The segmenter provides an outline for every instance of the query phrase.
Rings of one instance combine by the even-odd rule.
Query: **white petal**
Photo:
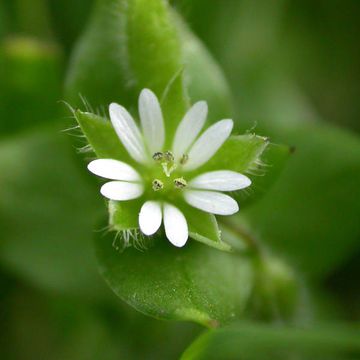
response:
[[[184,246],[187,241],[188,237],[188,227],[187,222],[184,216],[180,210],[171,204],[165,203],[164,206],[164,223],[166,236],[171,243],[176,246],[180,247]]]
[[[123,162],[117,160],[111,159],[98,159],[93,161],[88,164],[88,170],[94,174],[105,178],[114,180],[131,181],[141,181],[141,178],[137,172],[129,165]]]
[[[184,192],[185,200],[192,206],[199,209],[213,214],[222,215],[231,215],[237,212],[239,209],[237,202],[229,196],[218,192],[208,191],[204,191],[188,190]]]
[[[141,163],[145,163],[147,161],[147,157],[142,137],[138,127],[132,117],[125,108],[115,103],[111,103],[109,107],[109,112],[111,121],[114,128],[120,140],[128,152],[131,157],[135,160]]]
[[[165,135],[163,118],[161,108],[158,100],[155,94],[151,90],[147,89],[143,89],[140,94],[139,99],[139,111],[141,122],[142,127],[145,139],[151,154],[162,150],[164,143]]]
[[[200,175],[193,179],[188,183],[189,187],[198,189],[202,189],[224,191],[233,191],[242,189],[247,187],[251,185],[251,180],[246,176],[236,172],[224,170],[214,171],[205,173]]]
[[[206,130],[199,138],[192,147],[189,153],[189,157],[187,163],[183,166],[184,170],[192,170],[202,165],[208,161],[216,152],[222,145],[229,136],[233,127],[233,121],[229,119],[225,119],[218,122],[213,125]]]
[[[161,224],[162,219],[162,215],[161,206],[159,202],[153,201],[146,201],[143,205],[140,211],[139,216],[139,225],[142,232],[146,235],[151,235],[155,233],[159,228]]]
[[[129,200],[137,198],[141,196],[143,192],[143,187],[141,184],[118,181],[106,182],[101,188],[100,191],[102,195],[109,199],[118,201],[122,201]]]
[[[177,128],[174,140],[172,149],[176,160],[187,152],[194,141],[203,127],[207,116],[208,111],[208,107],[206,101],[199,101],[192,106],[187,112]]]

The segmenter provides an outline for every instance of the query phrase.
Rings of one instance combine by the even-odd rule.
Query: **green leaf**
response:
[[[75,50],[72,59],[67,80],[67,93],[69,101],[79,103],[78,94],[81,93],[93,107],[106,106],[111,102],[116,101],[127,107],[135,107],[140,89],[147,87],[152,89],[160,99],[171,80],[182,68],[181,51],[180,44],[175,27],[169,16],[169,8],[166,1],[158,0],[99,0],[95,9],[89,26]]]
[[[51,29],[55,34],[57,39],[63,46],[68,53],[72,48],[74,43],[82,32],[84,27],[86,24],[93,6],[94,0],[78,0],[75,2],[71,0],[63,0],[60,2],[56,0],[48,0],[49,14],[51,22]]]
[[[183,59],[185,65],[184,70],[184,77],[187,90],[193,103],[200,100],[206,100],[209,106],[208,120],[212,123],[224,118],[228,118],[233,116],[233,112],[232,95],[228,84],[224,74],[221,68],[214,58],[204,45],[191,31],[187,25],[180,16],[173,12],[173,18],[178,30],[181,41]]]
[[[151,89],[160,97],[170,81],[178,72],[182,67],[180,41],[175,27],[169,15],[169,7],[167,1],[159,0],[128,0],[126,16],[127,20],[126,29],[127,52],[130,70],[136,83],[137,92],[146,86]]]
[[[209,53],[165,1],[159,0],[100,0],[95,8],[90,24],[74,51],[68,72],[66,86],[67,100],[73,104],[81,105],[79,95],[80,93],[94,109],[108,106],[111,102],[115,101],[132,110],[136,108],[138,95],[142,88],[148,87],[154,91],[159,98],[163,98],[169,87],[173,82],[175,90],[168,107],[164,101],[163,108],[170,141],[175,126],[183,115],[188,103],[183,81],[193,101],[207,100],[210,110],[209,115],[211,122],[231,115],[230,91],[221,70]],[[175,116],[170,112],[175,109]]]
[[[12,37],[0,43],[0,116],[3,120],[0,123],[0,135],[13,134],[25,129],[35,127],[42,123],[47,123],[52,122],[57,115],[56,108],[56,103],[61,97],[61,58],[59,49],[53,43],[41,42],[32,38],[16,37]],[[11,121],[5,119],[11,118]]]
[[[181,358],[182,360],[241,359],[262,359],[266,358],[287,359],[294,357],[304,359],[354,359],[360,357],[360,338],[358,329],[354,327],[324,325],[313,328],[276,327],[274,326],[250,323],[242,323],[233,325],[221,329],[209,331],[200,336],[185,352]]]
[[[70,59],[70,64],[67,73],[65,87],[66,98],[71,104],[82,105],[80,94],[96,109],[102,106],[108,106],[111,102],[116,101],[120,102],[127,107],[134,99],[130,87],[124,85],[128,83],[127,75],[124,70],[127,66],[126,59],[127,52],[124,40],[126,34],[125,27],[125,1],[117,0],[104,1],[98,0],[96,4],[88,26],[75,47]]]
[[[103,296],[103,286],[97,274],[95,258],[91,248],[91,239],[98,218],[104,212],[100,196],[94,196],[97,192],[97,188],[88,182],[85,172],[85,167],[82,161],[79,169],[76,156],[66,135],[59,135],[58,131],[52,128],[45,131],[38,131],[0,143],[0,164],[1,168],[0,205],[1,248],[0,255],[2,266],[38,287],[60,293],[83,295],[88,298]]]
[[[166,136],[165,143],[165,148],[171,148],[173,141],[174,136],[178,125],[182,119],[189,107],[190,103],[187,95],[185,91],[184,83],[183,78],[183,72],[182,70],[177,73],[173,79],[171,79],[164,92],[163,97],[161,103],[162,112],[164,117],[165,123]]]
[[[189,241],[185,247],[180,250],[171,245],[164,237],[155,237],[155,245],[143,253],[131,247],[121,254],[114,249],[112,235],[105,238],[99,236],[96,240],[97,255],[101,273],[110,287],[119,297],[139,311],[151,316],[161,319],[190,320],[208,326],[216,326],[230,321],[241,316],[250,294],[252,283],[252,269],[250,260],[238,255],[223,252]]]
[[[139,94],[142,88],[149,88],[156,93],[162,104],[167,136],[166,138],[167,146],[170,147],[176,127],[184,115],[189,105],[183,79],[183,65],[180,42],[177,32],[169,13],[169,7],[166,1],[158,0],[112,0],[110,1],[99,1],[89,28],[75,51],[68,74],[67,87],[67,94],[70,102],[79,104],[78,95],[82,94],[89,109],[106,109],[111,102],[119,102],[130,110],[134,116]]]
[[[148,358],[150,353],[152,359],[178,359],[184,348],[203,330],[197,324],[161,321],[147,317],[126,306],[120,306],[115,296],[111,295],[111,302],[104,302],[96,305],[83,299],[44,293],[22,285],[15,287],[12,279],[11,290],[6,297],[2,290],[1,297],[2,304],[6,304],[6,313],[2,317],[2,345],[0,349],[1,359],[37,359],[40,353],[43,359],[92,360],[104,359],[109,360],[124,359],[131,360]]]
[[[357,250],[360,231],[359,215],[360,211],[360,174],[360,143],[359,138],[349,133],[330,126],[317,124],[305,124],[290,131],[278,129],[278,133],[283,135],[296,146],[296,150],[279,180],[265,197],[243,213],[252,226],[256,227],[264,240],[276,250],[285,254],[305,273],[312,278],[317,279],[324,277],[335,267],[341,264]]]

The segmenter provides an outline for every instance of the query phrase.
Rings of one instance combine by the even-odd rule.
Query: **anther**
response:
[[[162,181],[158,179],[154,179],[152,182],[152,187],[154,191],[158,191],[162,189],[163,189],[164,185]]]
[[[169,162],[173,162],[174,160],[174,156],[172,152],[170,151],[166,151],[164,154],[164,159]]]
[[[189,158],[188,154],[183,154],[180,160],[180,164],[183,165],[187,162]]]
[[[182,189],[186,187],[187,185],[187,183],[185,179],[181,177],[182,178],[178,178],[174,179],[174,184],[176,188]]]
[[[163,160],[164,156],[165,155],[161,152],[157,152],[155,153],[154,153],[152,157],[155,161],[159,161]]]

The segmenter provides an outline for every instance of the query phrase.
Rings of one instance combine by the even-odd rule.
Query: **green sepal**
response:
[[[200,242],[223,251],[231,251],[231,247],[225,243],[221,239],[221,233],[218,226],[216,218],[213,214],[210,214],[197,209],[187,205],[188,204],[184,204],[178,208],[180,208],[184,214],[187,220],[189,231],[189,236],[193,239]]]
[[[269,191],[269,190],[281,174],[293,152],[292,148],[288,146],[280,144],[269,143],[261,154],[260,161],[256,161],[249,172],[248,170],[246,174],[251,180],[251,187],[246,190],[248,191],[237,191],[231,195],[239,201],[242,208],[251,204],[256,201]]]
[[[109,215],[109,225],[111,230],[117,231],[130,230],[139,228],[138,222],[138,218],[141,207],[141,202],[137,199],[133,200],[127,201],[109,201],[108,205]]]
[[[269,143],[269,139],[251,134],[247,134],[245,135],[232,136],[227,139],[223,145],[209,161],[195,171],[196,173],[200,173],[217,170],[230,170],[242,173],[246,173],[255,167],[265,149]]]
[[[74,115],[82,131],[91,147],[98,158],[108,158],[115,159],[129,163],[133,163],[133,161],[124,147],[111,124],[110,121],[97,115],[91,113],[75,110]]]

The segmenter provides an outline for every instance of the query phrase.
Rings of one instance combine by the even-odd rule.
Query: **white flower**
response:
[[[190,172],[206,163],[217,151],[229,136],[233,127],[233,122],[229,119],[219,121],[208,128],[198,137],[204,125],[208,111],[206,102],[202,101],[195,103],[187,112],[177,128],[174,138],[171,151],[164,149],[165,139],[165,130],[161,108],[155,93],[145,88],[141,93],[139,99],[139,112],[142,130],[140,130],[133,118],[124,107],[114,103],[110,104],[109,111],[112,124],[121,142],[135,162],[139,164],[139,172],[129,165],[120,161],[112,159],[98,159],[89,163],[88,168],[93,174],[112,180],[104,184],[100,191],[102,195],[111,200],[122,201],[134,199],[143,195],[147,198],[141,208],[139,215],[139,226],[144,235],[152,235],[159,229],[163,220],[167,239],[175,246],[182,247],[188,239],[188,225],[184,215],[173,203],[181,199],[194,207],[209,213],[221,215],[230,215],[236,213],[239,209],[237,202],[231,197],[220,192],[238,190],[250,186],[251,182],[249,178],[237,172],[225,170],[207,172],[189,180]]]

